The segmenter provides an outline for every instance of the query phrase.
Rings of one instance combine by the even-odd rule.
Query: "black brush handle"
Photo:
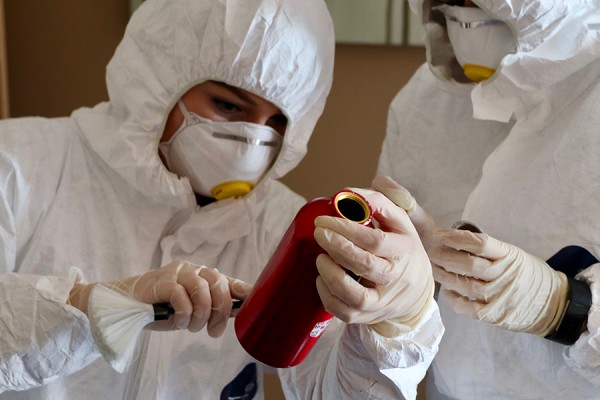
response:
[[[154,314],[154,320],[157,321],[163,320],[167,320],[171,314],[174,314],[174,310],[169,303],[159,303],[153,304]],[[232,305],[232,309],[236,309],[240,308],[243,303],[243,300],[233,300]]]
[[[157,321],[163,320],[167,320],[171,314],[174,314],[174,310],[169,303],[156,303],[158,304],[153,304],[154,314],[154,320]]]
[[[232,309],[238,309],[242,306],[243,302],[243,300],[232,300]]]

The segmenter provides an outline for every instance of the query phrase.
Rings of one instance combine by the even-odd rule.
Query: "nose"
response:
[[[250,122],[261,125],[268,125],[270,118],[270,113],[269,115],[264,113],[253,113],[247,121]]]

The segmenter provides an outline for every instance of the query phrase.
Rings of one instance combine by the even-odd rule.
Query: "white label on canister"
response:
[[[316,338],[320,336],[324,331],[331,321],[331,319],[322,322],[318,322],[313,328],[310,334],[311,337]]]

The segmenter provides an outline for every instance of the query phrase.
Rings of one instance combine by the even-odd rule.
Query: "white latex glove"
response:
[[[146,329],[157,330],[178,330],[186,329],[192,332],[197,332],[205,326],[210,336],[217,337],[222,334],[232,313],[232,298],[244,300],[253,286],[244,282],[221,274],[217,269],[193,264],[185,261],[177,260],[161,268],[151,270],[143,274],[103,284],[146,304],[169,303],[175,312],[173,317],[163,321],[157,321],[148,325]],[[88,300],[93,284],[76,284],[70,294],[69,303],[86,313]]]
[[[478,234],[465,231],[438,228],[433,219],[417,203],[409,191],[388,177],[379,176],[373,182],[373,187],[384,194],[399,206],[405,209],[419,233],[433,265],[433,273],[435,280],[444,286],[444,292],[450,304],[456,312],[511,330],[531,333],[543,337],[554,330],[558,324],[565,308],[569,289],[567,278],[563,273],[555,271],[543,261],[514,246],[494,239],[484,234]]]
[[[314,236],[318,243],[328,253],[319,255],[316,262],[319,273],[317,287],[321,300],[328,311],[346,323],[368,324],[378,333],[389,338],[413,330],[426,312],[433,297],[434,284],[430,263],[416,231],[405,212],[380,193],[363,189],[351,189],[363,196],[372,207],[373,217],[379,224],[378,228],[367,227],[341,218],[322,216],[316,218]],[[344,271],[349,270],[361,278],[358,282]]]
[[[418,232],[426,250],[430,244],[430,239],[431,235],[438,227],[434,220],[416,201],[410,192],[391,178],[386,176],[377,176],[372,183],[372,187],[383,194],[395,204],[404,209]]]
[[[443,287],[449,303],[456,312],[514,331],[531,333],[543,337],[553,331],[560,321],[566,306],[569,288],[566,276],[561,272],[555,271],[542,260],[512,245],[505,243],[483,234],[451,229],[440,229],[434,233],[435,240],[439,245],[429,249],[429,255],[434,267],[434,277]]]

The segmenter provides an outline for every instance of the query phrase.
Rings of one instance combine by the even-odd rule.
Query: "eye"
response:
[[[270,127],[274,129],[282,135],[285,131],[285,129],[287,126],[287,118],[285,115],[281,114],[275,114],[269,118],[269,122],[266,124],[270,126]]]
[[[220,112],[227,115],[235,113],[241,111],[241,108],[235,104],[223,99],[214,97],[212,100],[213,103],[219,112]]]

